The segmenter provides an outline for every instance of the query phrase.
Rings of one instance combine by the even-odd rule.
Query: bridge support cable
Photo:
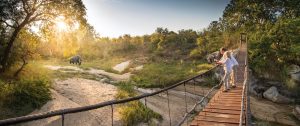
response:
[[[111,106],[111,125],[113,126],[114,124],[113,122],[114,120],[113,121],[114,115],[113,103]]]
[[[185,102],[186,114],[188,111],[187,101],[186,92],[186,83],[184,83],[184,89],[185,93],[184,91],[185,98]]]
[[[148,112],[146,116],[148,126],[150,124],[149,121],[150,121],[149,118],[150,120]],[[145,104],[144,102],[146,108],[148,108],[147,103],[147,98],[145,96],[144,100]]]
[[[166,94],[167,92],[167,97],[168,107],[169,121],[170,126],[171,126],[171,116],[170,111],[171,113],[170,109],[169,98],[169,94],[167,89]]]
[[[64,126],[64,121],[65,117],[64,119],[64,114],[61,115],[62,121],[62,126]]]

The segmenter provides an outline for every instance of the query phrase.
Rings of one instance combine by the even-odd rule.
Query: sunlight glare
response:
[[[67,29],[67,24],[66,23],[62,21],[58,21],[57,23],[56,21],[56,26],[59,32],[60,31],[66,31]]]
[[[58,17],[57,17],[55,22],[56,28],[59,32],[66,31],[68,29],[68,25],[65,21],[65,17],[64,16],[60,16]]]

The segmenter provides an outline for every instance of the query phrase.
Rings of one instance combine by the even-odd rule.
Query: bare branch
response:
[[[12,21],[14,21],[18,28],[19,25],[19,21],[18,23],[17,19],[13,18],[11,18]]]
[[[6,23],[5,24],[5,25],[10,27],[13,28],[17,28],[15,26],[11,25],[5,21],[4,20],[0,20],[0,22]]]
[[[23,6],[24,11],[28,14],[29,12],[26,7],[27,6],[28,8],[28,3],[27,5],[26,0],[22,0]]]
[[[30,19],[29,18],[29,22],[31,22],[35,21],[42,15],[44,14],[40,13],[38,14],[37,14]]]

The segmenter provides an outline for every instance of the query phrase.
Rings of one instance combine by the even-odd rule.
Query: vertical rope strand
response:
[[[62,126],[64,126],[64,114],[60,115],[62,116]]]
[[[114,111],[113,108],[113,103],[111,106],[111,122],[112,126],[114,125],[113,122],[113,115]]]
[[[168,106],[169,116],[169,122],[170,126],[171,126],[171,121],[170,108],[169,99],[169,95],[168,90],[166,91],[167,95]]]

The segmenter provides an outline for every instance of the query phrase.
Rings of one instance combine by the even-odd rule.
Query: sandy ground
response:
[[[295,120],[295,119],[291,114],[293,107],[293,105],[280,104],[274,103],[270,101],[263,99],[259,99],[255,97],[250,97],[250,102],[251,112],[254,117],[263,120],[268,120],[266,121],[276,122],[281,124],[284,125],[299,126],[300,124],[300,123]]]
[[[117,92],[117,88],[112,85],[103,83],[97,81],[79,78],[70,78],[62,81],[60,80],[56,80],[53,86],[52,95],[53,100],[50,101],[46,104],[40,109],[35,111],[30,114],[34,114],[54,110],[66,108],[70,108],[82,106],[91,105],[102,102],[112,100],[114,99],[114,96]],[[65,124],[71,126],[75,125],[78,126],[87,126],[85,125],[95,126],[104,125],[102,126],[111,125],[111,111],[110,107],[105,107],[85,112],[76,113],[72,114],[67,114],[65,117]],[[61,117],[55,117],[32,122],[25,125],[53,126],[55,126],[61,123]],[[114,112],[114,123],[116,124],[120,123],[118,113]]]
[[[57,79],[54,81],[53,88],[51,91],[53,100],[52,100],[47,103],[41,108],[31,113],[31,114],[35,114],[55,110],[67,108],[71,108],[95,104],[114,99],[114,96],[117,92],[117,88],[111,84],[103,83],[98,81],[80,78],[69,78],[65,80],[59,80]],[[110,106],[84,112],[69,114],[65,115],[65,124],[69,126],[97,126],[101,125],[105,126],[107,125],[111,125],[111,107]],[[50,65],[44,66],[52,70],[68,69],[76,71],[85,72],[89,74],[99,74],[103,75],[108,76],[113,79],[120,80],[125,80],[129,78],[129,74],[119,75],[115,74],[106,72],[102,70],[98,70],[94,69],[84,70],[77,67],[71,66],[48,66]],[[30,122],[22,125],[29,126],[56,126],[61,124],[61,116],[54,117]],[[120,125],[120,117],[116,110],[114,113],[114,124]],[[71,71],[62,71],[60,72],[73,72]]]

